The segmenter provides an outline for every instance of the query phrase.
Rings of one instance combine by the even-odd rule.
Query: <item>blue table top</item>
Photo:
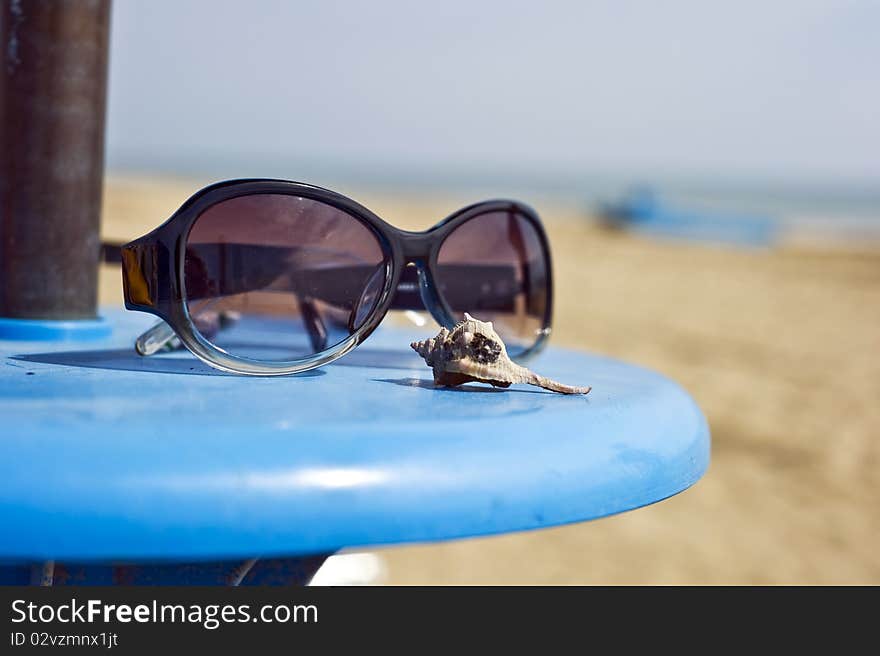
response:
[[[133,354],[132,339],[152,321],[148,316],[107,309],[112,335],[89,342],[0,341],[0,560],[213,559],[304,554],[372,544],[438,540],[536,528],[597,518],[652,503],[684,490],[699,479],[709,463],[709,433],[703,414],[680,386],[656,373],[608,358],[551,348],[529,365],[538,372],[568,383],[594,386],[589,396],[564,396],[521,385],[502,391],[479,385],[433,390],[430,371],[408,346],[411,335],[382,328],[362,346],[333,365],[299,376],[279,378],[238,377],[215,372],[184,351],[146,359]]]

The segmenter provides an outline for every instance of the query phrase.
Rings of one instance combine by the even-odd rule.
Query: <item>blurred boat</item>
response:
[[[603,225],[609,228],[631,230],[656,236],[751,247],[767,247],[777,243],[780,231],[779,223],[771,217],[757,215],[722,213],[682,209],[663,204],[651,188],[638,188],[629,193],[620,201],[600,205],[598,214]]]

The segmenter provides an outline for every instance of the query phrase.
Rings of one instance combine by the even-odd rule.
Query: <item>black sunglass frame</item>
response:
[[[526,359],[540,351],[549,337],[552,325],[553,295],[552,263],[548,239],[540,218],[531,207],[514,200],[488,200],[464,207],[426,231],[414,232],[398,229],[355,201],[337,192],[306,183],[273,179],[240,179],[219,182],[196,192],[164,223],[149,233],[123,246],[121,252],[125,305],[126,309],[154,314],[166,323],[186,348],[209,365],[228,372],[255,375],[281,375],[299,373],[330,363],[363,342],[379,325],[390,309],[405,267],[412,265],[417,268],[420,294],[426,309],[439,324],[451,329],[457,320],[436,286],[437,257],[445,238],[465,222],[491,212],[514,212],[532,224],[538,236],[546,267],[546,303],[541,329],[537,331],[535,342],[517,356],[518,360]],[[187,307],[184,272],[187,240],[192,226],[204,211],[221,202],[238,197],[260,194],[279,194],[314,200],[332,206],[359,220],[374,232],[383,250],[386,271],[384,287],[369,316],[347,339],[312,356],[284,362],[266,362],[230,355],[204,338],[196,327]]]

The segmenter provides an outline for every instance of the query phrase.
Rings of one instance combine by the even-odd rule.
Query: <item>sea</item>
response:
[[[353,196],[362,191],[443,198],[464,203],[487,198],[517,198],[538,206],[542,204],[563,204],[583,211],[566,214],[591,220],[609,206],[619,205],[637,197],[649,196],[665,220],[651,224],[649,233],[667,237],[703,239],[726,241],[722,233],[711,226],[730,226],[736,234],[733,224],[760,221],[773,226],[774,242],[880,249],[880,181],[790,180],[767,176],[693,175],[583,171],[509,170],[453,165],[431,167],[283,159],[228,157],[197,158],[191,161],[133,161],[110,156],[111,173],[184,176],[203,181],[249,177],[269,177],[303,181],[331,188]]]

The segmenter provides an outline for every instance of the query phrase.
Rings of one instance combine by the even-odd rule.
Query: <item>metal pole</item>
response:
[[[102,186],[110,0],[0,0],[0,316],[37,319],[74,319],[95,318],[97,306],[97,272],[100,247],[99,230]]]

